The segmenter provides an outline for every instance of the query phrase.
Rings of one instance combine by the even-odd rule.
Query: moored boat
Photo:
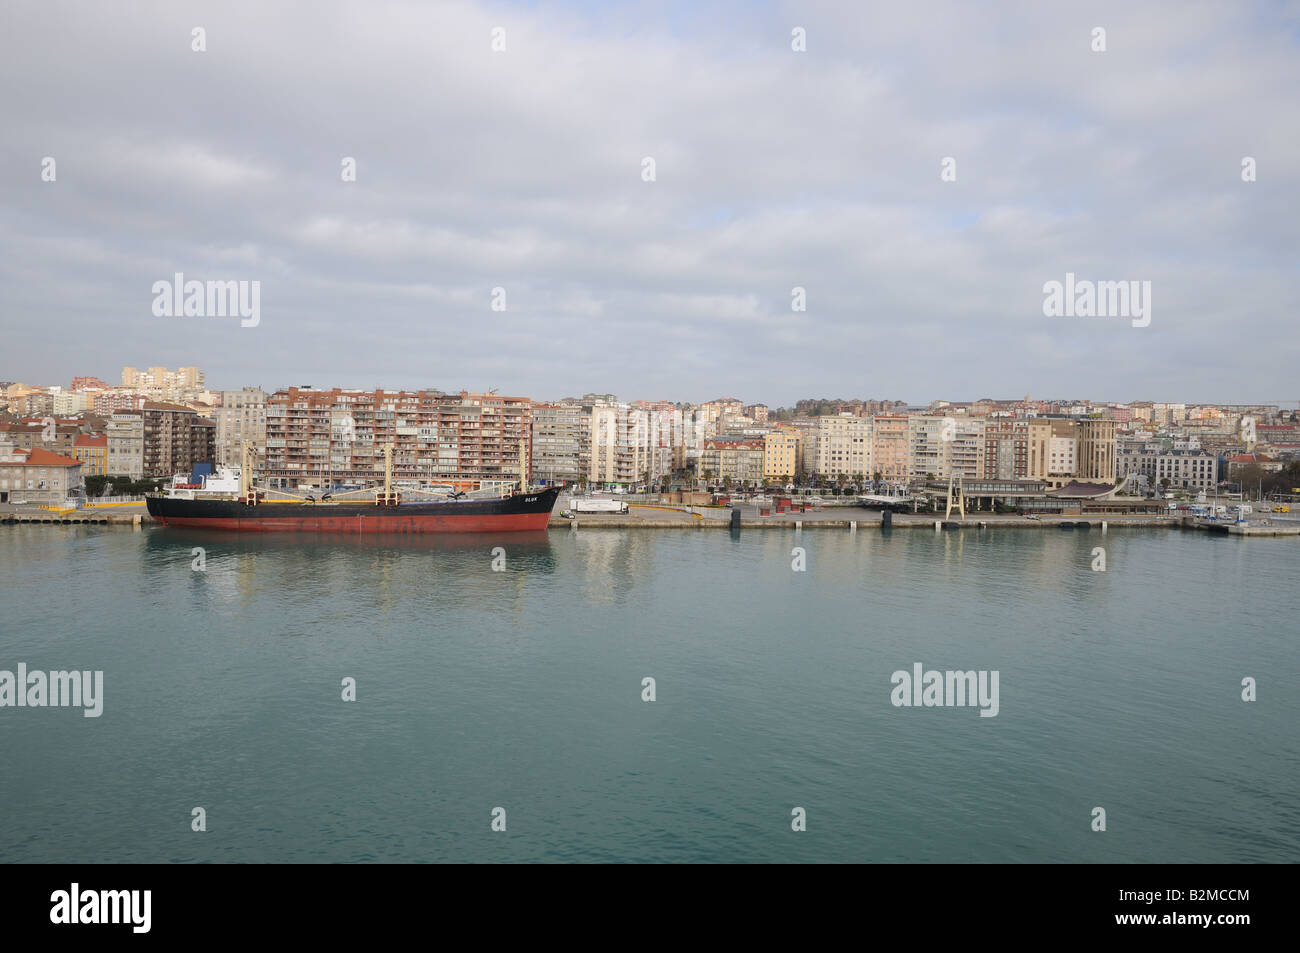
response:
[[[519,490],[498,498],[476,499],[457,493],[431,501],[406,501],[392,488],[391,450],[387,448],[384,486],[374,491],[373,500],[334,500],[329,497],[280,500],[268,499],[266,491],[251,487],[251,453],[247,450],[241,468],[224,468],[198,482],[173,483],[163,494],[146,497],[148,513],[165,526],[260,532],[422,533],[519,532],[546,530],[559,493],[559,487],[530,490],[521,479]]]

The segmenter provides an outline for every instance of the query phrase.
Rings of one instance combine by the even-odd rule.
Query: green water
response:
[[[1293,539],[1243,539],[1159,530],[842,531],[557,531],[548,537],[350,539],[68,527],[0,527],[0,668],[103,670],[103,715],[93,719],[66,708],[0,707],[0,862],[463,861],[1291,862],[1300,858],[1300,636],[1296,593],[1300,545]],[[999,672],[998,715],[981,718],[977,707],[895,707],[890,674],[919,662],[927,668]],[[806,549],[806,572],[792,572],[792,546]],[[1258,701],[1242,701],[1244,677],[1257,679]],[[1107,572],[1091,571],[1095,546],[1106,548]],[[342,679],[356,679],[356,701],[342,701]],[[206,811],[206,831],[190,830],[195,806]],[[1106,809],[1106,831],[1092,831],[1093,808]],[[792,809],[806,811],[806,831],[792,831]],[[493,808],[506,809],[506,831],[493,831]],[[644,677],[655,678],[655,701],[642,701]],[[194,546],[205,549],[206,570],[192,570]],[[505,571],[493,571],[493,547],[504,547]]]

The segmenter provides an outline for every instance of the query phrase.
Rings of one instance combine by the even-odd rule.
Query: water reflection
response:
[[[557,563],[547,533],[389,535],[247,534],[216,530],[154,528],[148,532],[140,554],[147,581],[158,601],[171,600],[227,616],[273,593],[279,601],[315,610],[327,602],[386,614],[413,596],[433,598],[456,589],[476,593],[498,605],[511,604],[515,613],[522,613],[526,578],[553,575]]]

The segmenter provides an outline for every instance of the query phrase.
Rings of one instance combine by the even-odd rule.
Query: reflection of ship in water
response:
[[[397,601],[419,591],[485,585],[484,597],[490,599],[503,578],[549,577],[557,570],[548,532],[526,532],[466,534],[371,534],[362,536],[278,534],[234,534],[215,530],[158,528],[145,531],[142,556],[150,570],[171,575],[180,567],[189,567],[201,548],[204,571],[191,574],[196,583],[214,591],[223,590],[226,598],[251,598],[266,588],[302,593],[356,591],[361,602],[375,601],[364,594],[384,592]],[[493,571],[494,560],[503,571]]]
[[[189,547],[204,547],[210,558],[213,552],[236,554],[278,554],[301,553],[310,560],[328,555],[359,556],[370,554],[379,555],[462,554],[475,556],[488,553],[495,547],[503,547],[511,557],[553,559],[548,531],[462,534],[421,534],[379,533],[362,535],[340,534],[303,535],[291,534],[232,534],[224,531],[201,528],[153,528],[145,527],[146,549],[149,554],[170,553]]]
[[[234,534],[222,531],[152,528],[142,533],[142,570],[159,599],[171,600],[181,588],[180,603],[198,606],[223,634],[216,637],[255,645],[263,636],[359,639],[383,639],[398,631],[422,637],[440,629],[455,629],[465,613],[495,615],[509,619],[515,637],[528,632],[540,592],[552,591],[558,564],[547,533],[424,535],[368,535]]]

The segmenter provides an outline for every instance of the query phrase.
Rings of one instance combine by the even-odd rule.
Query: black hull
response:
[[[512,532],[545,530],[561,489],[549,489],[492,500],[465,500],[381,506],[371,503],[342,502],[337,504],[262,502],[252,506],[233,500],[191,500],[162,497],[147,498],[148,513],[164,525],[260,532],[283,532],[410,533]]]

